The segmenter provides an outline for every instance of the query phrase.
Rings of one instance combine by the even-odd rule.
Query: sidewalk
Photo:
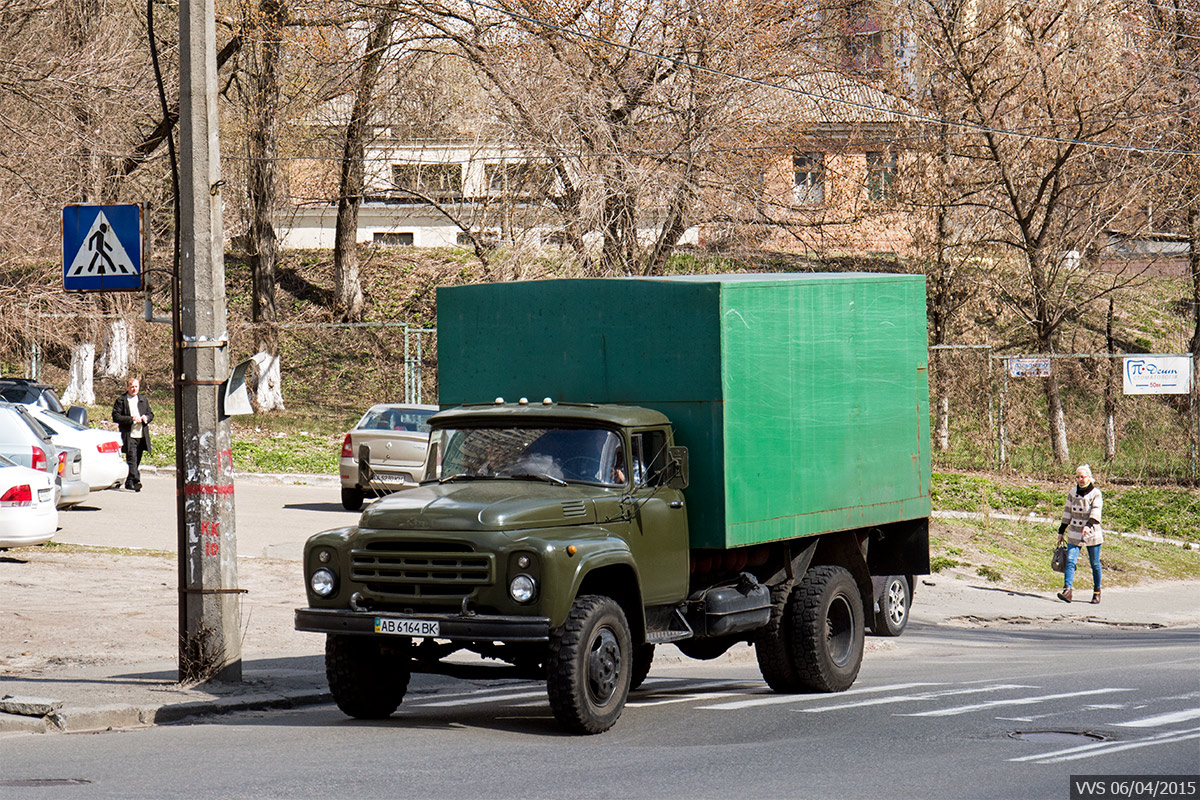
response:
[[[0,676],[0,737],[24,733],[79,732],[144,727],[200,715],[294,707],[331,701],[326,684],[319,637],[304,641],[304,650],[243,661],[243,684],[180,687],[174,661],[68,669],[60,673]],[[1106,591],[1102,605],[1060,602],[1051,592],[1044,595],[989,586],[973,576],[941,574],[918,578],[912,613],[913,626],[930,625],[962,628],[1014,624],[1027,626],[1090,625],[1135,628],[1180,627],[1194,634],[1200,626],[1200,581],[1163,583]],[[739,645],[723,657],[726,661],[753,661],[755,655],[747,645]],[[886,656],[888,640],[869,636],[867,658]],[[657,661],[668,663],[684,660],[673,647],[661,647]]]

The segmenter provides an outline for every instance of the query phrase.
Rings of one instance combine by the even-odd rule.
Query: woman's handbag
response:
[[[1052,570],[1061,573],[1065,573],[1067,557],[1067,548],[1064,546],[1058,546],[1054,551],[1051,562],[1051,566]]]

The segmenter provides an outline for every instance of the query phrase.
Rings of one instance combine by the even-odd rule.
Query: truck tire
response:
[[[791,625],[791,649],[798,679],[804,689],[821,692],[838,692],[849,688],[857,677],[864,651],[864,614],[858,586],[848,570],[842,567],[826,565],[812,568],[807,571],[789,601],[790,612],[786,615]]]
[[[350,511],[357,511],[361,509],[364,499],[364,494],[363,490],[356,487],[347,488],[343,487],[341,490],[341,501],[344,508]]]
[[[892,575],[887,578],[878,601],[879,608],[874,617],[872,630],[875,635],[894,637],[902,634],[907,625],[911,600],[911,592],[907,577],[900,575]]]
[[[327,634],[325,659],[327,680],[334,699],[340,710],[347,715],[359,719],[383,719],[389,717],[400,704],[406,693],[411,675],[411,661],[407,654],[410,644],[409,640],[401,639],[386,648],[378,641],[369,637]]]
[[[793,581],[786,581],[771,587],[771,614],[767,625],[757,631],[754,640],[754,647],[760,671],[765,681],[772,690],[781,693],[794,693],[800,691],[802,687],[797,677],[791,649],[790,632],[787,616],[791,607],[789,601],[793,587]]]
[[[630,691],[635,690],[641,686],[651,668],[655,651],[655,645],[647,643],[635,648],[630,686]]]
[[[575,600],[563,625],[551,630],[547,671],[547,688],[550,705],[558,722],[570,732],[585,734],[600,733],[612,727],[623,711],[631,684],[634,657],[628,625],[621,607],[613,600],[605,596],[583,595]]]

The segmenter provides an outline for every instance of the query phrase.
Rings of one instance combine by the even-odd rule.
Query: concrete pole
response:
[[[215,0],[180,0],[180,260],[177,346],[180,350],[177,398],[181,398],[181,447],[177,449],[177,503],[179,507],[180,680],[241,682],[240,599],[237,577],[231,437],[228,419],[220,420],[219,385],[229,374],[229,363],[223,255],[223,231],[218,126]]]

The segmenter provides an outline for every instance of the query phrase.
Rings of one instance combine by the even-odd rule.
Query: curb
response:
[[[275,692],[262,692],[236,697],[222,697],[209,700],[194,700],[151,706],[138,706],[118,704],[90,708],[78,707],[58,708],[42,716],[30,716],[0,712],[0,735],[18,733],[87,733],[121,729],[135,729],[176,722],[192,717],[246,711],[273,709],[286,709],[332,702],[332,696],[328,690],[300,689]]]
[[[234,480],[270,485],[308,485],[328,487],[340,487],[340,476],[333,474],[234,472]],[[144,473],[161,476],[175,476],[177,471],[175,466],[164,466],[142,465],[140,470]]]

